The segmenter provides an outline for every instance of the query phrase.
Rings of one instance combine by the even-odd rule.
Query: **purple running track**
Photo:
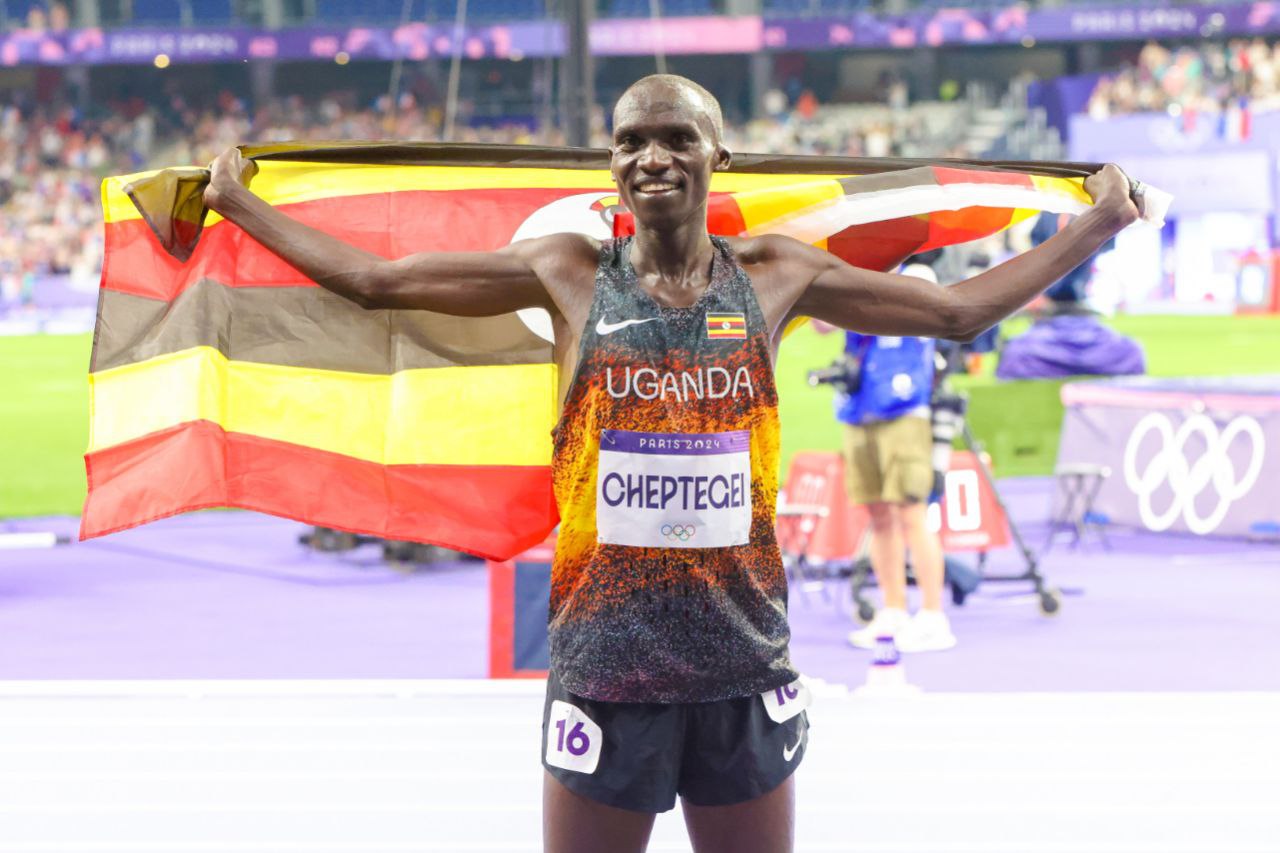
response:
[[[0,551],[0,679],[148,679],[435,678],[484,677],[487,664],[487,576],[482,563],[447,563],[409,574],[386,566],[374,546],[339,555],[313,553],[296,543],[302,525],[250,513],[207,512],[164,521],[95,541],[41,550]],[[1026,584],[988,584],[950,615],[960,646],[948,652],[904,656],[909,680],[930,691],[1280,690],[1280,669],[1266,664],[1280,655],[1275,602],[1280,600],[1280,549],[1273,544],[1112,531],[1110,552],[1093,541],[1075,551],[1062,539],[1041,561],[1051,584],[1081,591],[1065,597],[1059,617],[1041,617]],[[847,647],[844,636],[854,627],[847,612],[815,596],[807,601],[792,593],[793,657],[801,672],[852,686],[864,679],[871,654]],[[1034,547],[1045,540],[1051,482],[1043,477],[1004,481],[1002,488]],[[74,519],[30,519],[7,521],[5,529],[75,531]],[[992,571],[1016,570],[1020,565],[1012,549],[993,554]]]

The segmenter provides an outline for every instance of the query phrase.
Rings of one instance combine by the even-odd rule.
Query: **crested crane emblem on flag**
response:
[[[708,312],[706,316],[706,329],[708,338],[712,340],[746,340],[746,318],[744,313],[720,313]]]
[[[91,426],[81,538],[97,536],[186,511],[222,506],[252,509],[323,526],[441,545],[504,559],[542,540],[558,520],[551,487],[551,429],[558,411],[558,380],[547,318],[534,312],[482,318],[446,316],[425,311],[365,310],[324,290],[202,206],[205,170],[173,169],[108,179],[103,184],[106,248],[90,376]],[[260,167],[251,188],[276,208],[355,245],[390,258],[420,251],[489,251],[528,237],[568,230],[604,237],[629,233],[634,224],[618,204],[605,152],[508,146],[291,143],[245,149]],[[708,227],[723,235],[789,233],[864,267],[890,269],[914,252],[987,236],[1042,210],[1078,213],[1089,204],[1081,183],[1090,170],[1077,164],[997,164],[742,155],[712,182]],[[743,316],[707,317],[709,337],[743,338]]]

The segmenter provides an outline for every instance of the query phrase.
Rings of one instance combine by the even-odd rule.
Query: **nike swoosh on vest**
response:
[[[597,335],[603,336],[627,327],[633,325],[651,322],[659,318],[630,319],[621,321],[613,324],[607,323],[603,315],[599,320],[595,329]]]

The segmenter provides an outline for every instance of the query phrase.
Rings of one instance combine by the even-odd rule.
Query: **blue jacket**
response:
[[[927,407],[931,396],[934,371],[934,342],[931,338],[867,336],[852,332],[846,332],[845,352],[857,356],[861,364],[861,382],[855,394],[838,394],[836,398],[836,416],[843,423],[857,424],[873,420],[891,420]]]

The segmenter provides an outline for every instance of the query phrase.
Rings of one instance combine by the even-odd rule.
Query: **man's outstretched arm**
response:
[[[558,264],[572,264],[579,255],[595,257],[587,239],[578,235],[559,235],[516,243],[493,252],[424,252],[390,260],[351,245],[287,216],[251,192],[246,186],[257,167],[233,148],[219,156],[212,165],[210,182],[205,194],[206,204],[319,285],[368,308],[411,308],[465,316],[489,316],[535,306],[556,311],[559,301],[547,290],[543,280],[557,280]]]
[[[791,316],[809,316],[843,328],[871,334],[910,335],[968,340],[1005,318],[1091,256],[1116,233],[1137,219],[1139,213],[1129,196],[1129,180],[1115,165],[1108,165],[1085,181],[1085,187],[1095,204],[1045,243],[981,274],[950,287],[941,287],[918,278],[858,269],[819,249],[792,240],[784,251],[813,270],[813,277],[798,295],[791,310]]]

